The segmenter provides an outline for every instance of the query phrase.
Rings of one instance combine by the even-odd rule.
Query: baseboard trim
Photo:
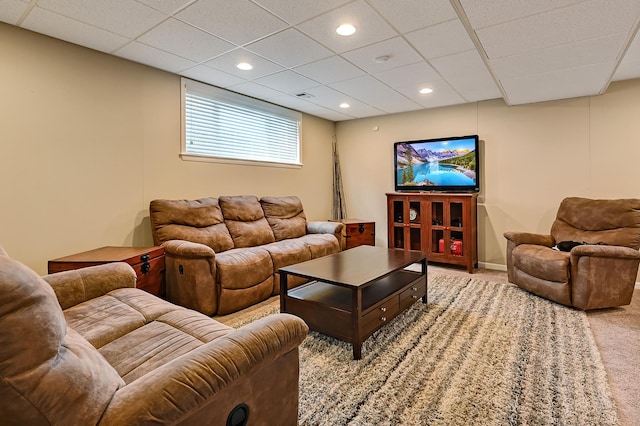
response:
[[[506,265],[492,263],[482,262],[478,262],[478,266],[481,268],[492,270],[505,271],[506,273],[507,269]]]

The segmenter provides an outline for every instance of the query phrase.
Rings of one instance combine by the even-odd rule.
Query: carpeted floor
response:
[[[587,315],[530,295],[491,276],[496,272],[468,274],[447,269],[442,272],[430,266],[428,306],[417,304],[408,312],[382,329],[364,343],[362,361],[352,361],[350,345],[315,333],[310,334],[301,347],[300,406],[301,424],[481,424],[634,424],[635,414],[620,407],[617,414],[610,394],[617,398],[618,389],[609,383],[591,332]],[[241,312],[217,319],[234,326],[239,326],[267,313],[279,310],[277,297]]]

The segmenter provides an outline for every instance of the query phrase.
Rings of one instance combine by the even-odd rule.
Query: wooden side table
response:
[[[342,237],[341,246],[343,250],[348,249],[362,245],[368,245],[375,246],[375,222],[356,219],[331,219],[332,222],[340,222],[345,224]]]
[[[157,296],[165,297],[165,260],[164,247],[128,247],[106,246],[100,248],[48,261],[48,274],[115,262],[126,262],[134,268],[137,276],[137,287]]]

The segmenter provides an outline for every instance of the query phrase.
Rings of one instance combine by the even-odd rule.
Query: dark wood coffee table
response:
[[[427,262],[424,254],[369,246],[361,246],[338,253],[279,269],[280,277],[280,311],[293,314],[303,319],[311,329],[335,338],[351,343],[353,347],[353,359],[360,359],[362,343],[373,333],[413,304],[419,298],[427,304]],[[312,281],[288,290],[288,275],[306,278]],[[415,263],[421,263],[421,272],[408,271],[403,268]]]

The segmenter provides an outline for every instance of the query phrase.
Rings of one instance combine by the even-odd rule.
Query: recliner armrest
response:
[[[232,403],[247,402],[251,411],[252,393],[240,393],[235,385],[241,380],[256,380],[259,369],[267,369],[267,377],[277,377],[285,386],[295,386],[295,394],[297,403],[297,348],[307,335],[308,327],[300,318],[287,314],[274,314],[249,324],[198,348],[158,368],[118,390],[102,418],[100,424],[111,425],[138,425],[156,422],[167,424],[188,423],[191,415],[203,417],[202,410],[209,411],[206,416],[211,424],[225,424],[227,413],[220,412],[224,408],[213,401]],[[294,367],[295,377],[287,377],[281,372],[273,371],[273,362],[295,349]],[[269,383],[250,383],[257,393],[268,391]],[[270,405],[280,400],[277,394]],[[254,419],[261,414],[253,412]],[[232,393],[225,394],[227,387]]]
[[[213,249],[203,244],[182,240],[170,240],[162,244],[162,246],[165,250],[165,254],[173,255],[190,258],[206,258],[215,257],[215,253]]]
[[[556,244],[554,238],[550,235],[539,234],[523,232],[512,231],[508,231],[503,234],[506,239],[514,243],[516,246],[522,244],[529,244],[540,245],[544,246],[551,247]]]
[[[586,245],[575,246],[570,252],[572,259],[582,256],[600,257],[625,259],[640,259],[640,251],[628,247],[620,246],[605,245],[597,244],[599,245],[584,244]]]
[[[43,279],[51,285],[57,297],[59,303],[63,310],[89,300],[102,296],[113,290],[120,288],[136,287],[136,274],[133,268],[125,262],[115,262],[106,264],[79,269],[61,272],[43,276]]]

